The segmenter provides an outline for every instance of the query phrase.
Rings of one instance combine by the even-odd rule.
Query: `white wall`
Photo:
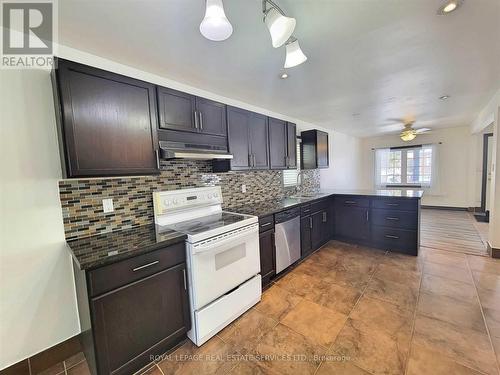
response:
[[[69,338],[79,332],[74,292],[74,287],[70,255],[66,248],[58,190],[58,180],[61,176],[51,84],[48,72],[0,70],[1,136],[1,189],[0,200],[1,204],[0,221],[0,368],[6,367]]]
[[[475,150],[477,141],[476,136],[471,135],[470,128],[466,127],[459,127],[433,130],[431,133],[419,135],[414,141],[408,142],[401,141],[398,134],[364,138],[361,141],[362,157],[361,155],[363,188],[369,189],[374,187],[374,152],[371,148],[377,148],[418,144],[425,144],[442,142],[439,148],[440,194],[436,195],[425,194],[421,204],[436,206],[469,207],[473,205],[475,194],[474,187],[476,175],[475,162],[470,161],[477,154]]]
[[[361,187],[361,139],[330,130],[329,135],[329,148],[330,164],[328,169],[321,169],[320,174],[321,178],[320,183],[322,189],[357,189]]]

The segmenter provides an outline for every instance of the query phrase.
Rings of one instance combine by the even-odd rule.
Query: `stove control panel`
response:
[[[155,217],[166,214],[170,212],[184,209],[217,205],[221,205],[223,201],[222,198],[222,194],[220,186],[216,186],[214,187],[208,187],[178,190],[153,192],[153,197]]]

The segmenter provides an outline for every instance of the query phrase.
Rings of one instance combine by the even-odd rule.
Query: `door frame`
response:
[[[486,208],[486,199],[487,181],[487,177],[488,173],[487,169],[488,161],[488,141],[490,137],[493,137],[493,133],[484,133],[483,136],[483,150],[482,173],[481,196],[481,212],[485,212]]]

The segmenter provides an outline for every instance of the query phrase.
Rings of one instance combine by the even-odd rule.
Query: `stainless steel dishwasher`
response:
[[[300,259],[300,207],[275,214],[275,233],[276,263],[276,275],[295,262]]]

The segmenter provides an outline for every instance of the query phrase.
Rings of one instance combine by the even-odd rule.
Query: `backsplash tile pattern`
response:
[[[153,217],[152,192],[158,190],[171,190],[185,188],[221,185],[225,209],[238,206],[278,199],[295,192],[282,186],[282,171],[261,171],[213,173],[211,161],[170,160],[172,161],[162,161],[162,173],[157,176],[148,176],[94,179],[60,180],[59,187],[66,239],[81,238],[122,229],[126,229],[152,223]],[[304,171],[303,191],[310,192],[319,190],[319,170]],[[105,214],[102,209],[103,198],[113,198],[114,212]],[[246,193],[241,192],[241,184],[246,185]]]

